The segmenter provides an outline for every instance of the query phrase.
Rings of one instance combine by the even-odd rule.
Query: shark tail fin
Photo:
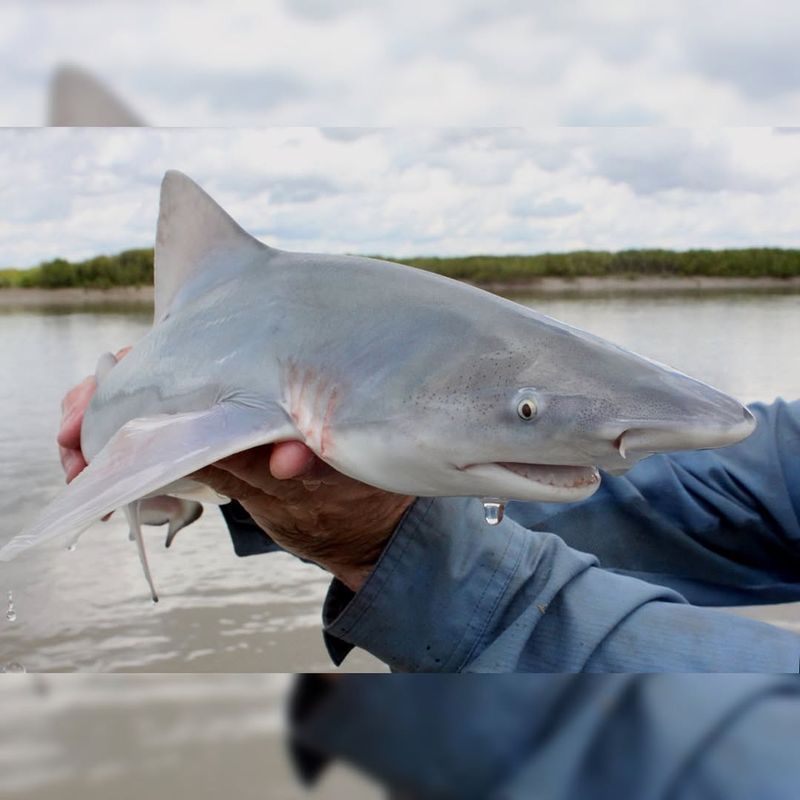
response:
[[[142,498],[155,494],[171,483],[218,460],[256,446],[297,437],[297,430],[282,408],[276,403],[255,407],[226,402],[204,411],[162,415],[131,420],[115,434],[81,474],[53,501],[44,510],[35,522],[0,549],[0,561],[8,561],[29,548],[60,536],[75,537],[95,521],[112,511]]]
[[[201,291],[205,280],[219,269],[220,261],[230,268],[238,262],[244,263],[271,249],[245,232],[226,211],[189,177],[177,170],[168,170],[162,181],[155,250],[155,323],[164,319],[186,285],[191,283],[193,292]]]

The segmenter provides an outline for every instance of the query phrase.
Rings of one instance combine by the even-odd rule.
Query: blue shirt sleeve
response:
[[[595,557],[572,549],[554,534],[528,530],[508,515],[497,527],[486,526],[480,501],[464,498],[418,499],[401,523],[368,580],[356,595],[334,580],[323,610],[326,638],[333,660],[339,664],[352,646],[363,647],[397,671],[455,672],[684,671],[751,671],[796,672],[800,664],[800,635],[720,611],[691,606],[673,590],[599,568]]]
[[[733,675],[495,676],[396,676],[389,681],[382,676],[347,676],[316,691],[307,713],[293,721],[292,741],[317,758],[305,776],[313,780],[326,758],[345,759],[403,796],[491,800],[543,797],[565,800],[636,798],[691,800],[702,798],[795,800],[800,779],[800,761],[797,757],[797,721],[800,714],[800,681],[786,677]]]
[[[675,589],[695,605],[730,605],[800,601],[800,400],[790,403],[779,400],[771,405],[755,404],[750,407],[758,422],[756,430],[746,441],[723,449],[654,456],[639,463],[626,476],[604,476],[599,490],[590,500],[575,504],[511,503],[507,512],[525,527],[556,533],[573,548],[595,554],[603,567]]]

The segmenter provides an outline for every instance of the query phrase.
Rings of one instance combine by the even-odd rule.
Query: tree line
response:
[[[540,277],[619,276],[666,276],[787,277],[800,275],[800,250],[777,248],[750,248],[742,249],[672,251],[663,249],[634,249],[618,251],[580,251],[531,255],[479,255],[463,257],[418,257],[393,260],[450,277],[479,283],[502,282],[523,282]],[[131,249],[112,256],[98,256],[84,261],[72,262],[60,257],[29,269],[0,269],[0,287],[45,288],[77,287],[106,289],[117,286],[145,286],[153,283],[153,249]]]
[[[0,288],[20,287],[25,288],[58,288],[73,287],[106,289],[118,286],[138,286],[153,285],[153,248],[127,250],[115,255],[107,256],[98,256],[84,261],[72,262],[62,258],[53,259],[30,269],[12,269],[0,270]]]
[[[800,275],[800,250],[775,248],[751,248],[743,249],[674,251],[661,249],[633,249],[614,252],[604,251],[579,251],[530,255],[489,256],[481,255],[459,258],[420,258],[404,259],[405,263],[452,277],[482,283],[524,281],[539,277],[621,276],[625,277],[652,276],[788,277]]]

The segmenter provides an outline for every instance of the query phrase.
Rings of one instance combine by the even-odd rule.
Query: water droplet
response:
[[[6,617],[9,622],[14,622],[17,618],[17,614],[15,608],[13,595],[13,591],[9,590],[7,594],[8,598],[8,606],[7,610]]]
[[[497,498],[484,498],[482,501],[486,523],[493,526],[498,524],[502,521],[504,514],[505,501]]]
[[[25,667],[21,664],[17,662],[10,662],[1,669],[0,670],[5,673],[26,673]]]
[[[76,542],[72,542],[66,548],[68,552],[75,552],[77,548],[77,544]]]

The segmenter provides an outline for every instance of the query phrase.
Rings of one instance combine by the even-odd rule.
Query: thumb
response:
[[[279,442],[273,447],[269,463],[269,470],[274,478],[282,480],[300,477],[311,470],[316,459],[315,455],[310,449],[300,442],[296,441]]]

